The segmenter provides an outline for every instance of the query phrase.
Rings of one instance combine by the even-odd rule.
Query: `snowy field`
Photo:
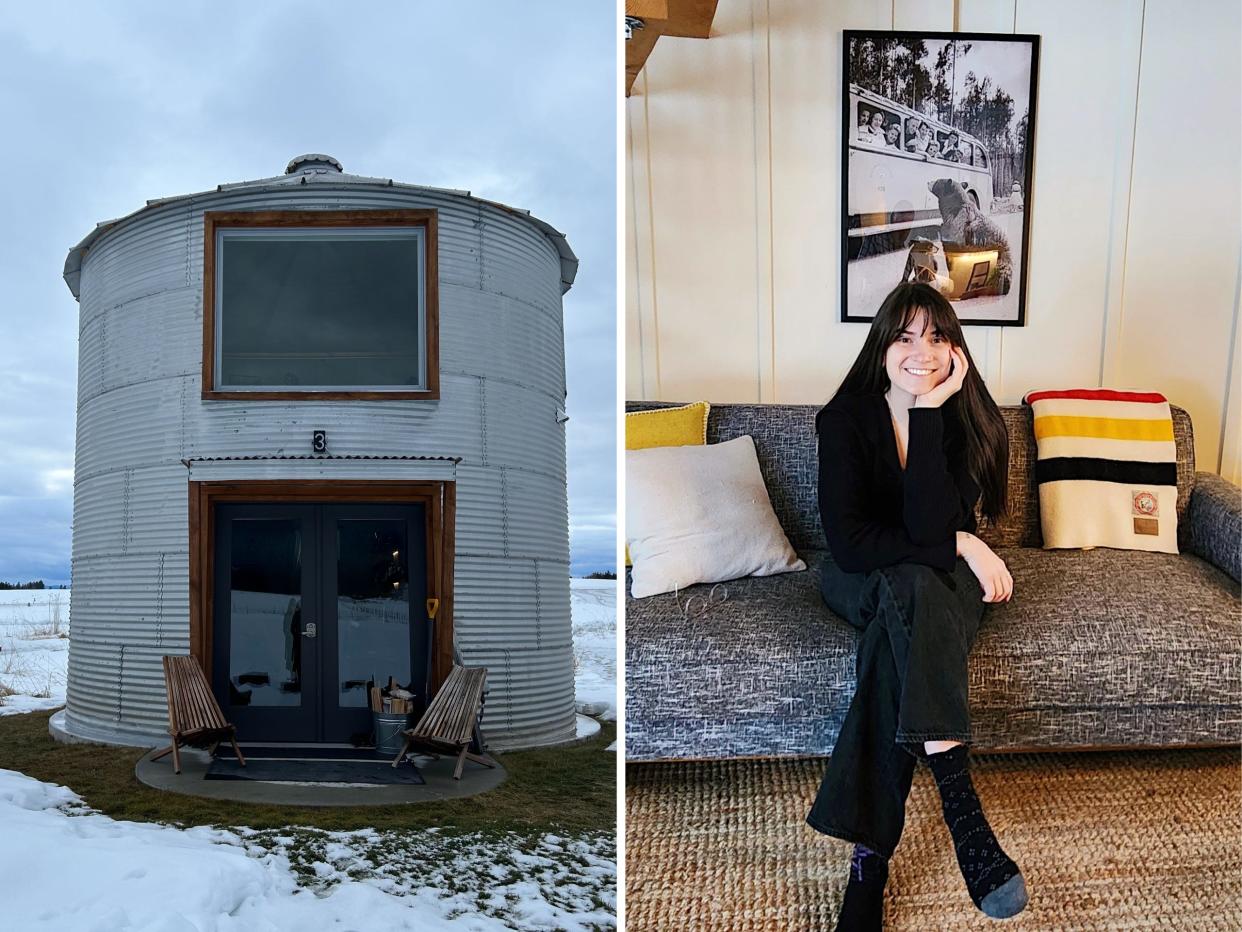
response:
[[[331,832],[296,826],[260,832],[246,827],[182,829],[159,824],[118,821],[87,808],[71,790],[0,769],[0,885],[5,891],[0,927],[26,930],[190,932],[279,932],[286,930],[472,930],[607,930],[616,929],[616,836],[491,836],[445,832]],[[0,715],[58,707],[64,703],[69,595],[68,590],[0,592]],[[603,718],[616,718],[616,581],[573,580],[571,586],[578,710]]]
[[[70,594],[69,590],[30,590],[26,591],[0,591],[0,715],[51,709],[64,705],[68,646],[68,626]]]
[[[584,715],[615,721],[617,710],[616,633],[616,604],[618,585],[617,580],[593,580],[571,579],[571,605],[575,662],[575,677],[577,708]]]

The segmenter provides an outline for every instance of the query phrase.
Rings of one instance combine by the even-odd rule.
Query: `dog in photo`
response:
[[[963,185],[950,178],[942,178],[928,183],[929,190],[936,196],[941,217],[940,239],[948,258],[951,251],[963,251],[983,249],[994,250],[998,253],[994,280],[988,292],[1004,295],[1009,292],[1013,274],[1012,260],[1008,239],[1004,231],[981,211]]]

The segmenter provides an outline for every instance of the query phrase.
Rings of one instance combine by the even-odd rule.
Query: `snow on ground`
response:
[[[296,828],[263,831],[204,828],[179,829],[160,824],[117,821],[87,808],[71,790],[0,769],[0,876],[5,878],[4,926],[15,929],[235,932],[277,932],[303,930],[584,930],[615,928],[615,845],[609,837],[567,839],[545,833],[537,840],[442,833],[334,832]]]
[[[118,821],[85,807],[73,791],[0,769],[0,877],[4,878],[3,928],[98,931],[120,929],[160,932],[282,932],[286,930],[466,930],[470,932],[616,929],[616,864],[615,836],[498,836],[444,832],[331,832],[296,826],[275,830],[192,828]],[[0,591],[0,715],[54,708],[64,703],[70,592],[66,590]],[[616,581],[573,579],[571,588],[578,709],[586,714],[616,719]]]
[[[238,932],[405,930],[488,932],[495,930],[616,930],[616,841],[613,835],[555,836],[456,834],[449,831],[325,831],[292,826],[279,830],[192,828],[114,820],[85,807],[73,791],[0,768],[0,877],[4,877],[3,927],[30,930]],[[50,589],[0,592],[0,715],[46,710],[65,704],[70,591]],[[616,584],[613,580],[573,579],[574,663],[579,711],[596,717],[616,718]],[[65,880],[65,864],[73,864],[72,882]]]
[[[70,594],[69,590],[1,590],[0,595],[0,715],[54,709],[64,704],[68,650],[68,630]]]
[[[572,578],[571,583],[571,604],[574,650],[577,710],[581,713],[602,719],[615,720],[617,715],[616,617],[617,581]]]

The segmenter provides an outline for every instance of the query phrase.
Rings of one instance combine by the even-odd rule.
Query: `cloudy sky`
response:
[[[457,189],[526,209],[565,232],[582,263],[576,283],[565,299],[571,547],[574,574],[615,567],[616,26],[612,5],[563,0],[373,3],[353,7],[286,2],[9,4],[0,23],[0,134],[4,184],[0,202],[0,580],[69,581],[77,351],[77,305],[61,278],[66,252],[100,221],[130,213],[149,199],[212,189],[218,184],[281,174],[292,155],[330,152],[352,173]]]

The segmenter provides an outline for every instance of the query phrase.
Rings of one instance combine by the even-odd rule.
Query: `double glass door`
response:
[[[432,630],[426,612],[426,528],[424,505],[263,503],[216,505],[215,518],[212,657],[213,689],[241,741],[346,743],[371,731],[368,684],[384,685],[392,678],[426,703]]]

